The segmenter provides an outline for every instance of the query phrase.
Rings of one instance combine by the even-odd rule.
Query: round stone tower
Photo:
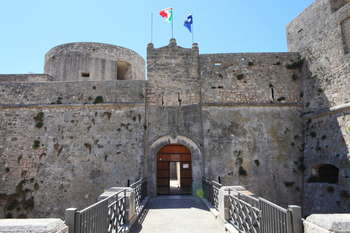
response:
[[[96,81],[119,80],[145,80],[145,61],[139,54],[129,49],[113,45],[98,43],[87,43],[72,43],[60,45],[50,50],[45,56],[45,65],[44,72],[54,77],[58,81]]]

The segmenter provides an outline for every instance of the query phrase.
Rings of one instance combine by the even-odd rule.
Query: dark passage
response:
[[[192,194],[192,173],[191,154],[189,150],[185,147],[181,145],[169,145],[162,148],[159,152],[157,158],[157,195],[182,194]]]

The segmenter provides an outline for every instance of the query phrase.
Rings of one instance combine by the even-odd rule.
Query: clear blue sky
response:
[[[191,47],[191,35],[182,25],[188,12],[192,12],[194,19],[195,41],[199,43],[200,53],[257,52],[272,52],[287,51],[285,26],[314,1],[312,0],[23,0],[0,0],[1,11],[0,18],[1,33],[0,40],[0,74],[21,73],[43,73],[44,54],[51,48],[62,43],[83,41],[109,43],[133,49],[144,57],[146,56],[146,47],[150,40],[150,14],[154,12],[154,44],[156,48],[167,45],[171,36],[170,25],[163,21],[159,15],[159,10],[169,7],[174,7],[174,33],[179,45],[185,47]]]

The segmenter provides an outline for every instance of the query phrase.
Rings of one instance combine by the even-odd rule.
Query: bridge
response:
[[[254,195],[240,186],[225,186],[215,181],[203,177],[202,181],[203,193],[199,193],[195,196],[187,195],[165,195],[153,197],[148,196],[146,179],[141,179],[128,187],[110,188],[99,197],[99,201],[81,211],[74,208],[67,209],[65,215],[65,221],[69,228],[69,233],[158,233],[162,232],[171,233],[175,232],[188,233],[222,233],[226,232],[243,233],[303,233],[302,224],[301,208],[297,206],[290,206],[284,208],[260,197]]]

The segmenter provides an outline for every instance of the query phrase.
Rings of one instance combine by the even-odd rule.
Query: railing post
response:
[[[230,217],[229,209],[231,204],[230,202],[230,198],[229,196],[230,194],[225,193],[224,196],[224,219],[225,221],[229,221]]]
[[[124,190],[125,200],[125,207],[127,211],[126,216],[126,222],[129,224],[133,222],[138,213],[137,212],[137,208],[138,208],[136,199],[138,194],[136,194],[134,189],[132,188],[128,188]],[[141,199],[140,201],[139,205],[141,203]]]
[[[210,189],[209,187],[210,193],[209,197],[210,195],[210,202],[213,207],[214,205],[214,194],[213,185],[212,181],[208,181],[210,182],[209,185]]]
[[[124,223],[129,224],[130,212],[131,211],[130,208],[130,195],[128,198],[126,192],[127,191],[126,188],[123,192],[125,202],[124,200],[124,208],[126,212],[125,216],[124,217]]]
[[[67,210],[66,208],[65,215],[65,223],[68,227],[68,233],[75,233],[75,223],[76,225],[75,218],[77,210],[77,208],[68,208]]]
[[[300,206],[293,205],[289,205],[288,208],[288,209],[291,213],[292,219],[292,223],[293,233],[301,233],[303,232],[302,223],[302,211]]]

